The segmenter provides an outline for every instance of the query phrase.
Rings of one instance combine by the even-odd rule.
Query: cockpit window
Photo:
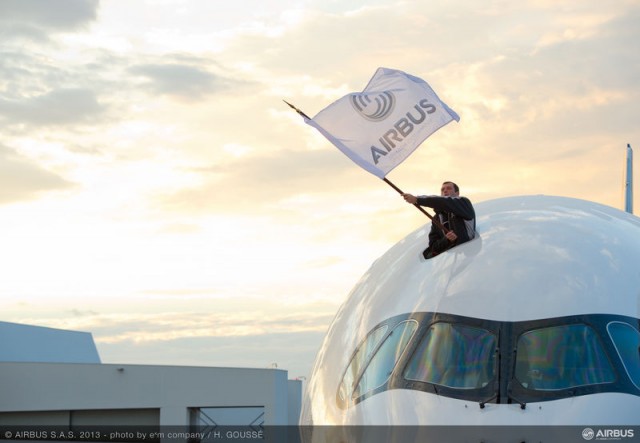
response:
[[[400,357],[418,326],[418,322],[411,320],[399,323],[391,332],[382,344],[371,360],[360,379],[356,389],[353,394],[354,399],[382,385],[387,381]]]
[[[515,378],[527,389],[547,391],[566,389],[581,386],[607,383],[615,381],[615,376],[613,370],[600,341],[592,328],[583,324],[576,324],[536,329],[523,334],[518,338],[515,371]]]
[[[344,375],[339,388],[338,394],[341,400],[345,401],[350,398],[352,392],[354,387],[354,383],[362,369],[373,353],[377,348],[380,342],[386,333],[388,328],[386,324],[371,332],[359,347],[353,357]]]
[[[484,329],[457,324],[439,322],[433,324],[426,333],[404,371],[404,377],[409,380],[414,380],[459,389],[475,389],[484,387],[494,378],[496,369],[495,356],[497,340],[495,335]]]
[[[619,355],[629,376],[636,387],[640,389],[640,333],[633,327],[627,323],[619,322],[612,322],[608,324],[607,329],[613,341]]]
[[[510,322],[469,317],[446,313],[437,313],[425,311],[395,315],[374,326],[353,353],[336,391],[336,405],[345,410],[384,392],[400,389],[476,402],[482,409],[486,403],[506,404],[517,402],[523,409],[528,403],[551,401],[608,392],[624,393],[640,397],[640,319],[616,314],[585,314]]]

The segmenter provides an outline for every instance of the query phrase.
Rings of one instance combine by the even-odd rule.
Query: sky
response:
[[[399,69],[424,79],[461,118],[438,131],[388,176],[400,189],[417,194],[438,194],[442,180],[454,180],[473,202],[524,194],[561,195],[623,208],[625,146],[630,143],[640,157],[640,27],[640,1],[620,0],[614,3],[591,0],[440,0],[418,1],[372,0],[242,0],[234,3],[215,0],[0,0],[0,321],[92,332],[103,363],[259,367],[288,369],[290,378],[308,377],[321,341],[339,306],[372,262],[397,242],[429,221],[383,182],[354,164],[282,102],[288,100],[311,116],[347,93],[362,91],[378,66]]]

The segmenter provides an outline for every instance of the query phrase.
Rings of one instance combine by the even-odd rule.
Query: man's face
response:
[[[443,183],[441,189],[441,196],[446,196],[444,197],[452,196],[454,197],[458,195],[455,191],[455,189],[452,183]]]

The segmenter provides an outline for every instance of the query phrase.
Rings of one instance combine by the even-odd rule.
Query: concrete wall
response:
[[[5,362],[0,364],[0,420],[19,417],[8,412],[37,412],[53,414],[57,411],[121,410],[126,409],[142,411],[159,410],[159,424],[163,426],[171,425],[188,426],[190,408],[208,407],[253,406],[265,407],[264,425],[278,425],[297,424],[301,398],[301,381],[287,381],[287,371],[275,369],[220,368],[169,366],[63,363],[19,363]],[[85,413],[84,420],[90,420],[90,416]]]
[[[288,417],[287,422],[291,425],[297,425],[299,422],[302,405],[302,394],[303,386],[301,380],[288,380]]]
[[[5,322],[0,321],[0,362],[48,362],[71,363],[100,363],[100,359],[91,333],[65,330]]]

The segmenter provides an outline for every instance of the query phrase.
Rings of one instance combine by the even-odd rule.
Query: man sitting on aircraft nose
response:
[[[475,212],[472,204],[468,198],[459,196],[459,187],[453,182],[447,181],[442,184],[441,191],[441,196],[416,196],[406,193],[402,194],[407,203],[433,208],[435,212],[429,236],[429,244],[423,255],[427,260],[455,246],[475,238]],[[441,226],[439,227],[436,217]]]

